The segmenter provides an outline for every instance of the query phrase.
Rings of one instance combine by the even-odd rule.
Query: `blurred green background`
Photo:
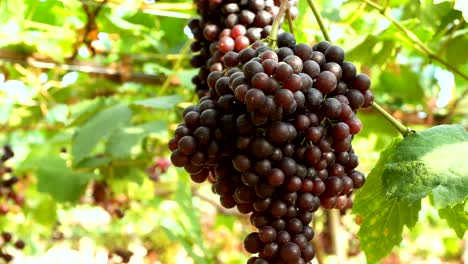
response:
[[[197,101],[191,79],[198,71],[189,67],[191,35],[185,25],[196,13],[192,1],[148,1],[110,0],[104,3],[98,0],[32,1],[0,0],[0,145],[11,144],[16,156],[8,162],[20,180],[13,189],[25,197],[24,204],[16,204],[0,195],[0,202],[8,208],[8,213],[0,216],[0,231],[7,231],[27,242],[23,252],[7,245],[2,250],[15,256],[14,263],[120,263],[128,260],[132,263],[244,263],[249,256],[242,248],[243,237],[253,230],[247,217],[219,206],[209,184],[194,184],[183,170],[169,165],[167,143],[180,120],[182,109]],[[371,77],[376,101],[405,124],[414,129],[453,123],[468,127],[468,29],[466,24],[468,5],[465,1],[389,0],[374,2],[387,9],[385,14],[407,29],[406,34],[366,1],[317,1],[333,42],[343,47],[347,53],[346,58]],[[468,257],[468,238],[460,240],[425,200],[419,222],[412,230],[405,230],[402,244],[380,263],[464,263]],[[399,133],[370,108],[359,113],[365,129],[354,139],[353,146],[360,158],[360,170],[367,173],[373,168],[381,150]],[[359,226],[355,215],[347,214],[340,217],[341,239],[338,243],[346,249],[347,263],[367,263],[356,236]],[[299,2],[299,16],[294,22],[297,41],[313,44],[323,39],[319,28],[305,0]],[[320,263],[337,263],[329,228],[329,215],[319,210],[314,221]],[[447,65],[457,70],[456,75]]]

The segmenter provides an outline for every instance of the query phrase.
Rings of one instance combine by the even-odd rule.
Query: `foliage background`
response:
[[[98,263],[107,263],[107,252],[122,249],[132,251],[134,263],[229,263],[244,263],[248,255],[242,250],[242,237],[252,230],[246,217],[220,207],[208,184],[194,185],[184,172],[171,166],[164,172],[159,164],[168,158],[167,142],[180,119],[183,108],[197,102],[190,79],[197,71],[188,67],[190,35],[185,25],[190,18],[196,15],[191,1],[151,2],[110,0],[104,3],[100,1],[24,1],[2,0],[0,16],[0,144],[11,144],[16,155],[10,163],[21,180],[15,188],[26,196],[26,203],[21,207],[9,203],[10,213],[0,217],[0,230],[8,230],[25,239],[27,246],[24,253],[8,248],[16,257],[17,263],[60,263],[61,253],[73,254],[84,262],[93,259]],[[347,59],[355,63],[360,70],[371,77],[376,100],[395,116],[414,129],[453,123],[468,127],[468,63],[467,4],[462,1],[402,0],[378,1],[379,6],[389,8],[384,14],[395,19],[411,33],[401,31],[366,0],[328,1],[317,0],[333,42],[342,46],[347,52]],[[460,240],[424,199],[419,221],[411,231],[405,230],[403,242],[381,263],[460,263],[467,250],[467,238]],[[371,109],[359,114],[365,128],[354,140],[353,145],[360,157],[360,171],[370,172],[381,152],[398,133]],[[355,215],[341,216],[339,224],[348,263],[366,263],[356,236],[359,220]],[[306,1],[299,1],[300,15],[294,23],[298,41],[312,44],[323,39]],[[325,263],[335,263],[329,215],[320,211],[315,220],[317,239]],[[104,185],[105,200],[96,199],[96,189]],[[451,65],[459,74],[447,69]],[[110,261],[119,262],[119,256]]]

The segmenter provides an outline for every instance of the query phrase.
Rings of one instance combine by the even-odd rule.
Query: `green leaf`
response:
[[[84,193],[89,180],[95,177],[97,175],[90,173],[78,173],[71,170],[71,168],[67,167],[65,160],[57,156],[53,156],[42,159],[38,163],[38,172],[37,170],[38,183],[37,187],[40,192],[49,193],[56,201],[63,202],[77,202],[80,196]]]
[[[144,182],[144,178],[148,176],[144,173],[143,167],[131,164],[127,166],[119,166],[118,169],[113,172],[116,179],[116,180],[112,181],[112,190],[115,191],[119,188],[122,188],[118,191],[122,192],[122,190],[128,188],[128,183],[131,182],[135,183],[138,185],[142,185]],[[116,186],[120,184],[123,186]]]
[[[441,125],[407,136],[396,148],[394,157],[385,164],[385,169],[383,175],[386,194],[390,197],[394,198],[403,199],[409,202],[414,202],[423,198],[432,193],[434,206],[438,209],[454,205],[464,200],[468,195],[468,165],[466,158],[468,155],[468,134],[463,127],[456,125]]]
[[[457,236],[461,239],[463,238],[465,233],[468,229],[468,214],[464,209],[464,205],[465,207],[468,203],[468,198],[465,202],[465,206],[463,203],[460,203],[451,208],[449,207],[441,209],[439,209],[439,216],[443,219],[445,219],[450,227],[456,232]]]
[[[162,109],[170,109],[174,107],[177,104],[182,101],[182,98],[178,95],[173,95],[169,96],[163,96],[152,98],[141,100],[139,100],[132,103],[135,105],[137,105],[151,108]]]
[[[113,160],[111,159],[113,158],[104,156],[96,155],[98,156],[91,157],[87,157],[82,160],[76,167],[79,168],[98,168],[104,166],[108,164]]]
[[[379,81],[373,88],[376,94],[382,94],[386,93],[392,100],[397,101],[408,103],[422,103],[424,96],[424,90],[419,81],[421,75],[411,70],[407,65],[401,65],[398,67],[389,68],[381,73],[379,77]]]
[[[111,135],[109,139],[106,144],[106,148],[105,152],[109,154],[115,158],[125,158],[131,156],[133,147],[134,148],[140,143],[144,136],[144,131],[142,128],[134,127],[129,127],[117,131]]]
[[[392,54],[396,44],[394,38],[381,38],[377,36],[372,35],[368,35],[364,38],[358,38],[363,41],[356,45],[347,52],[346,59],[347,60],[355,62],[360,62],[364,64],[369,66],[376,65],[381,65],[385,64],[388,60],[392,58]]]
[[[360,189],[356,193],[353,210],[353,213],[361,216],[363,220],[358,235],[363,250],[369,263],[375,263],[392,251],[393,246],[398,245],[402,239],[402,233],[404,226],[410,227],[414,226],[418,219],[418,213],[421,208],[421,202],[410,203],[406,201],[401,201],[395,198],[389,198],[384,195],[384,187],[382,184],[382,176],[385,168],[384,165],[394,157],[396,149],[401,139],[395,139],[381,154],[377,163],[366,179],[365,185]]]
[[[72,145],[72,155],[74,164],[76,165],[86,157],[95,147],[99,141],[109,136],[114,131],[122,127],[130,121],[132,113],[128,106],[123,104],[120,104],[101,111],[94,116],[84,124],[81,128],[77,129],[74,135]]]
[[[115,102],[110,99],[104,99],[101,97],[93,100],[84,100],[77,104],[72,106],[70,109],[71,113],[69,124],[69,126],[75,126],[83,124],[85,122],[99,111],[104,108],[109,106]]]
[[[450,42],[446,50],[446,58],[450,65],[455,66],[453,67],[458,67],[468,62],[467,57],[465,56],[460,56],[460,54],[463,54],[466,50],[467,45],[468,47],[468,37],[466,33],[455,38],[451,41]]]
[[[139,126],[133,127],[128,127],[117,131],[112,134],[108,140],[106,144],[106,148],[105,152],[109,154],[115,158],[126,158],[131,156],[132,150],[140,145],[142,140],[151,132],[157,133],[163,130],[167,130],[167,123],[160,121],[143,124]]]

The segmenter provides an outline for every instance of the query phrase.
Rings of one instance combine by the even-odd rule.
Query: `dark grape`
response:
[[[318,75],[315,84],[318,90],[325,94],[328,94],[332,92],[336,89],[337,83],[337,79],[334,73],[333,73],[329,71],[323,71]]]
[[[291,262],[298,261],[301,255],[301,251],[299,246],[297,244],[290,242],[286,242],[281,246],[280,253],[282,259],[287,262]]]
[[[288,32],[284,32],[280,34],[279,34],[277,39],[277,43],[278,47],[283,47],[294,48],[296,44],[295,36]]]

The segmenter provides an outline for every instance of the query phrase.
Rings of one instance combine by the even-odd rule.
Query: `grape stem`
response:
[[[412,31],[408,29],[398,21],[392,17],[387,14],[387,9],[370,0],[361,0],[370,6],[375,9],[384,17],[396,26],[406,37],[409,41],[412,46],[418,51],[422,53],[431,59],[435,60],[442,64],[448,69],[468,81],[468,75],[466,75],[446,61],[441,58],[433,51],[422,42]]]
[[[403,125],[402,123],[387,112],[380,106],[375,102],[374,102],[370,105],[376,110],[388,121],[401,133],[403,137],[405,137],[411,133],[414,133],[415,131]],[[324,25],[323,20],[312,0],[308,0],[309,5],[313,12],[318,24],[319,24],[321,31],[324,37],[327,41],[331,42],[328,31],[327,30]],[[369,0],[362,0],[368,4]]]
[[[294,35],[295,35],[294,27],[293,22],[292,16],[291,14],[291,10],[289,7],[287,10],[287,18],[290,32]]]
[[[289,8],[289,4],[288,0],[282,0],[281,3],[278,13],[274,20],[272,24],[272,29],[270,34],[268,43],[271,48],[275,48],[277,47],[276,42],[277,36],[281,22],[285,16],[286,12]]]
[[[328,32],[324,24],[321,16],[318,10],[312,0],[307,0],[308,3],[315,17],[323,35],[325,39],[326,40],[330,42],[331,42],[331,40]]]
[[[403,137],[405,137],[409,135],[411,133],[415,133],[415,131],[405,126],[398,120],[391,115],[375,102],[374,102],[370,105],[377,111],[388,121],[401,133]]]

